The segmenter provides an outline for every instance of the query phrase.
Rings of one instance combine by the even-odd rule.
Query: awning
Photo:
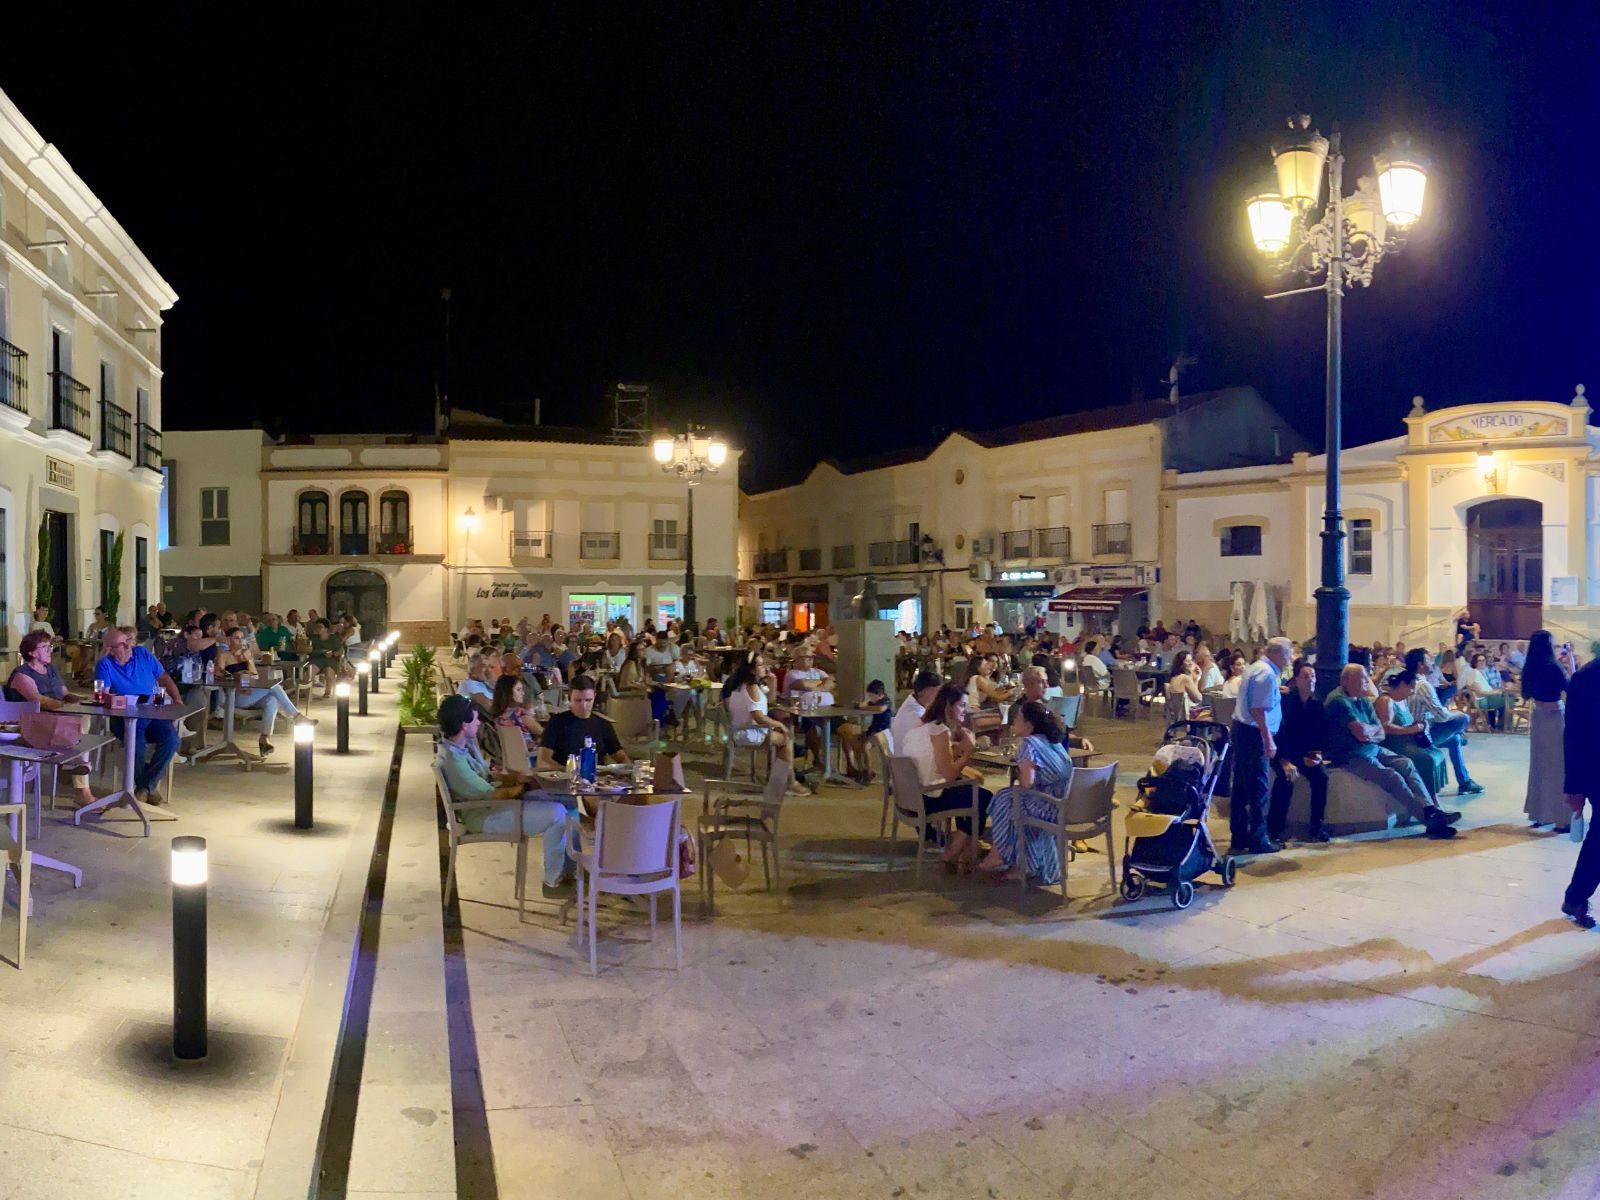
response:
[[[1050,600],[1055,594],[1054,586],[1046,584],[1033,584],[1029,585],[995,585],[986,587],[985,596],[989,599],[1014,600],[1018,601],[1035,600]]]
[[[1086,586],[1072,588],[1051,599],[1048,607],[1051,612],[1118,613],[1123,601],[1148,592],[1148,587],[1128,586]]]

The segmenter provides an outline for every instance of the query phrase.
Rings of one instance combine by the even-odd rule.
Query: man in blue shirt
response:
[[[95,679],[114,695],[155,697],[160,702],[182,703],[177,686],[148,648],[135,644],[133,634],[125,628],[111,628],[103,638],[105,654],[95,668]],[[136,800],[153,804],[163,803],[154,785],[161,779],[178,748],[180,739],[174,722],[162,720],[144,721],[143,738],[150,748],[149,761],[141,761],[136,769],[133,789]],[[124,731],[124,720],[114,718],[111,723],[113,736],[137,736]]]
[[[1283,847],[1269,837],[1266,821],[1266,802],[1270,785],[1269,765],[1277,754],[1275,739],[1281,720],[1281,676],[1291,662],[1292,642],[1282,637],[1269,640],[1263,656],[1247,667],[1241,681],[1230,732],[1234,766],[1230,803],[1231,855],[1275,853]]]

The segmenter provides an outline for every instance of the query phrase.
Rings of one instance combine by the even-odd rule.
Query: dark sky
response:
[[[1263,303],[1270,286],[1247,245],[1241,199],[1268,167],[1267,144],[1290,111],[1343,127],[1351,184],[1392,129],[1410,129],[1435,159],[1426,226],[1345,307],[1347,440],[1392,436],[1416,391],[1434,405],[1531,397],[1567,399],[1576,380],[1600,386],[1600,290],[1593,281],[1599,5],[1122,3],[984,4],[726,5],[434,5],[374,21],[374,6],[275,7],[246,22],[177,6],[144,6],[124,28],[108,15],[74,33],[94,39],[67,63],[43,54],[8,55],[0,84],[100,194],[182,296],[165,330],[167,424],[191,428],[277,420],[295,431],[427,429],[441,285],[453,288],[455,403],[515,418],[541,396],[547,422],[599,424],[609,381],[653,381],[677,416],[723,426],[748,448],[747,486],[793,477],[815,460],[927,442],[954,426],[982,427],[1119,402],[1159,382],[1179,349],[1199,356],[1184,390],[1252,383],[1308,436],[1321,436],[1324,307],[1319,295]]]

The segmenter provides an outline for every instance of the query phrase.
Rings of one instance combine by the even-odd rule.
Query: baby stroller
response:
[[[1129,813],[1120,892],[1129,901],[1141,899],[1152,882],[1167,886],[1174,908],[1183,909],[1191,905],[1195,892],[1193,879],[1214,870],[1225,887],[1235,884],[1236,860],[1218,854],[1206,824],[1215,787],[1228,761],[1229,731],[1217,722],[1174,722],[1167,730],[1164,744],[1193,747],[1200,753],[1175,760],[1163,773],[1146,775],[1137,786],[1143,810]]]

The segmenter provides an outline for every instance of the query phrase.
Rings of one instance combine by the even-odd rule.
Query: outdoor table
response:
[[[202,704],[169,703],[133,705],[121,710],[113,710],[106,704],[68,702],[53,710],[58,713],[120,719],[124,721],[123,739],[125,748],[124,770],[119,789],[89,805],[76,809],[73,820],[74,825],[81,824],[83,817],[122,803],[128,804],[142,823],[145,837],[150,835],[150,817],[134,797],[133,786],[138,758],[142,751],[143,742],[139,735],[138,722],[163,721],[177,723],[204,709]],[[175,815],[160,813],[156,819],[165,821],[176,820]]]
[[[831,752],[832,729],[835,721],[863,715],[865,711],[854,707],[834,704],[805,710],[783,705],[779,710],[800,719],[816,719],[821,722],[824,736],[824,760],[821,766],[821,781],[838,783],[846,786],[859,788],[861,783],[833,771]]]
[[[40,769],[64,761],[61,756],[69,753],[76,758],[78,751],[45,750],[26,746],[17,741],[0,741],[0,758],[5,759],[8,769],[8,800],[19,802],[20,808],[10,816],[10,834],[13,844],[19,841],[18,819],[27,822],[23,779],[28,763],[33,763]],[[82,885],[82,871],[69,863],[40,854],[37,850],[32,850],[32,862],[34,866],[60,871],[71,876],[75,889]]]
[[[1005,769],[1009,772],[1010,779],[1014,782],[1016,775],[1016,760],[1014,751],[1009,752],[998,749],[985,749],[973,754],[972,762],[982,765]],[[1100,752],[1069,748],[1069,754],[1074,767],[1087,767],[1091,759]]]
[[[234,741],[237,696],[242,691],[250,695],[277,682],[280,673],[269,670],[269,678],[259,687],[244,688],[232,677],[223,677],[189,686],[201,688],[209,695],[219,692],[224,698],[224,727],[222,740],[214,745],[204,745],[191,756],[192,762],[206,761],[220,754],[227,754],[237,758],[243,763],[246,770],[265,761],[263,757],[244,749]],[[207,721],[209,721],[209,704],[207,704]]]

